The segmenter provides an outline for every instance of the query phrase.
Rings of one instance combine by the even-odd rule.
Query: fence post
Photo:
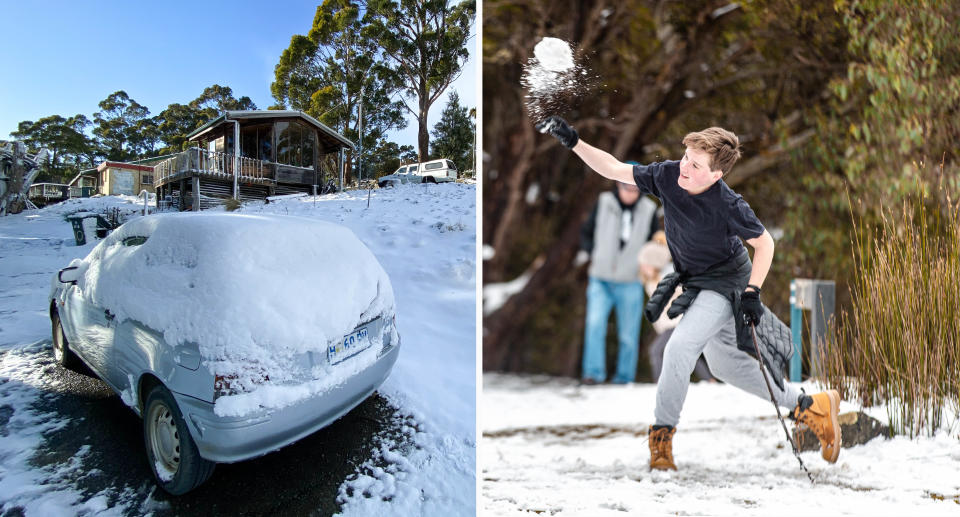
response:
[[[794,352],[790,362],[789,374],[791,382],[801,382],[803,348],[802,341],[802,310],[797,303],[796,282],[795,278],[790,285],[790,323],[793,348]]]
[[[827,332],[829,321],[834,316],[835,306],[835,281],[804,279],[794,279],[791,283],[791,331],[794,348],[794,354],[791,359],[790,372],[790,378],[793,383],[801,381],[802,347],[802,310],[811,310],[810,336],[811,342],[810,354],[811,376],[818,376],[825,372],[821,361],[823,347],[827,338]]]

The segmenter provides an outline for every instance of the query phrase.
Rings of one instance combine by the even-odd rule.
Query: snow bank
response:
[[[86,299],[115,313],[120,321],[129,317],[163,333],[168,344],[197,343],[205,363],[215,375],[236,375],[238,385],[251,387],[268,376],[272,383],[290,380],[289,364],[295,355],[312,351],[326,353],[327,343],[341,338],[363,320],[394,310],[391,282],[374,256],[350,230],[336,224],[290,216],[205,213],[201,214],[167,214],[142,217],[120,227],[96,247],[86,259],[77,263],[81,274],[78,284]],[[143,245],[124,245],[125,238],[149,236]]]

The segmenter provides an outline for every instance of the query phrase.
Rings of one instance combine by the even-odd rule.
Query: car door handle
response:
[[[105,315],[107,319],[112,321],[115,317],[115,315],[108,310],[105,310]]]

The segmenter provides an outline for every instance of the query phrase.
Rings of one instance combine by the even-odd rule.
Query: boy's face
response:
[[[721,170],[711,171],[709,165],[711,156],[706,152],[688,147],[680,163],[680,175],[678,179],[678,185],[692,195],[695,195],[703,192],[710,188],[722,175]]]

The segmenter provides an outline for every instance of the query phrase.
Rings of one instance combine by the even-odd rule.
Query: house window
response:
[[[141,176],[141,183],[144,184],[153,184],[154,182],[153,176],[145,174]]]
[[[258,126],[250,126],[241,128],[241,156],[251,158],[267,161],[271,161],[273,159],[271,155],[272,143],[272,125],[260,125]]]
[[[208,142],[208,151],[215,152],[224,152],[224,137],[220,137],[215,139]]]
[[[300,167],[310,168],[314,168],[314,156],[316,132],[312,129],[314,128],[302,127],[302,140],[301,162]]]
[[[314,168],[314,152],[316,145],[315,131],[296,122],[278,122],[276,126],[277,130],[277,159],[278,163],[307,168]]]
[[[277,159],[278,163],[290,165],[294,165],[294,147],[299,145],[299,129],[296,125],[286,122],[278,122],[277,127],[278,134],[277,141]]]

